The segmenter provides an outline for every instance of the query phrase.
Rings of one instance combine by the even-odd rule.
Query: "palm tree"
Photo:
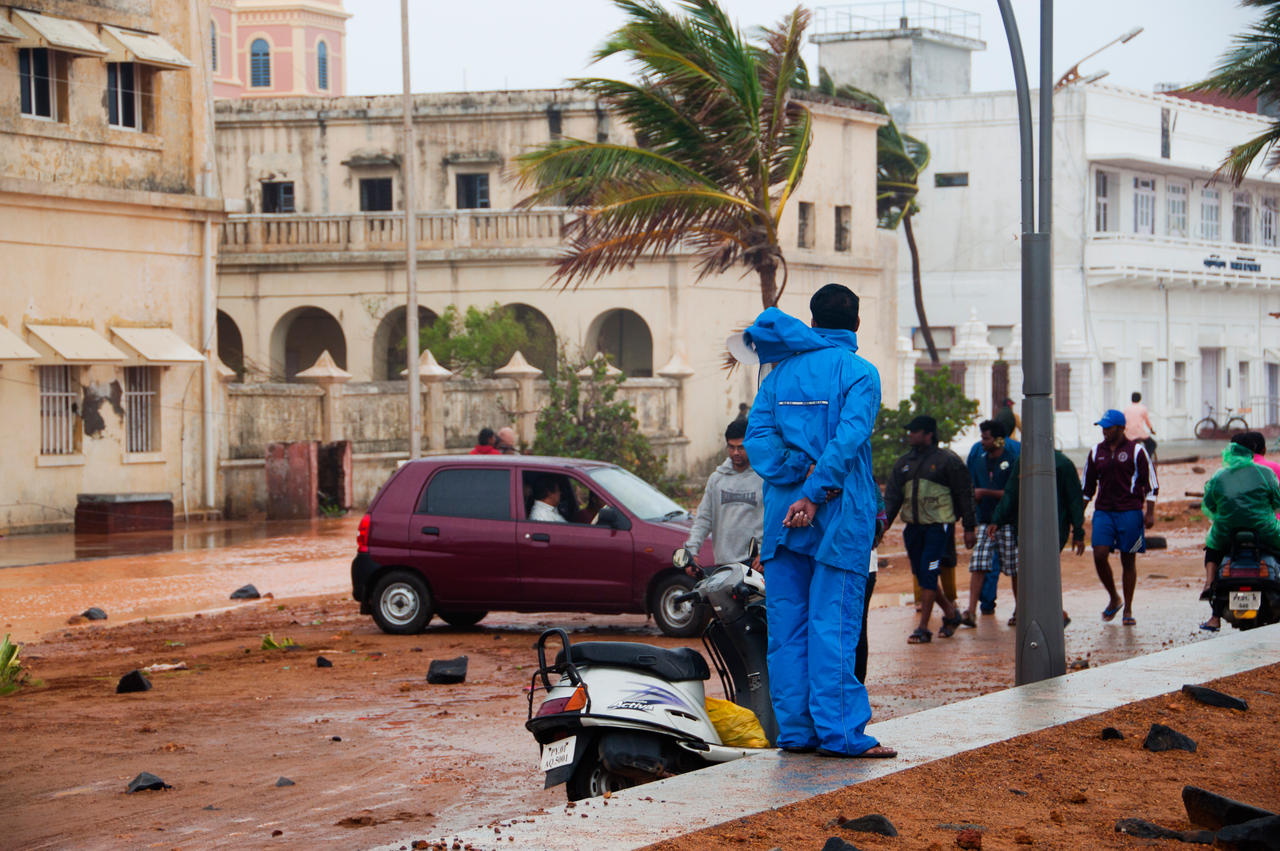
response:
[[[812,134],[810,113],[792,94],[808,88],[807,72],[799,53],[810,13],[798,7],[774,28],[759,31],[760,43],[747,42],[715,0],[679,0],[684,16],[666,10],[655,0],[613,0],[628,18],[594,55],[597,60],[618,54],[627,55],[639,71],[637,83],[597,78],[577,79],[574,86],[596,96],[627,124],[635,135],[635,145],[563,138],[517,158],[520,186],[535,189],[520,205],[561,204],[582,212],[567,227],[568,246],[552,276],[566,287],[629,265],[644,255],[661,256],[684,244],[697,254],[699,279],[741,264],[757,272],[763,306],[774,306],[786,285],[786,267],[778,237],[782,214],[803,173]]]
[[[824,68],[819,70],[819,91],[836,99],[854,101],[863,107],[888,117],[888,123],[880,127],[877,133],[877,214],[879,227],[895,231],[901,223],[906,238],[911,260],[914,303],[918,321],[931,362],[937,365],[940,361],[925,311],[918,250],[912,225],[912,216],[920,210],[917,200],[919,176],[929,164],[930,152],[925,143],[900,131],[881,99],[873,94],[849,85],[836,86]]]
[[[1242,5],[1265,9],[1262,19],[1244,33],[1234,37],[1235,46],[1225,54],[1211,76],[1205,80],[1187,87],[1187,91],[1214,92],[1233,97],[1254,95],[1274,99],[1280,97],[1280,3],[1275,0],[1242,0]],[[1280,151],[1274,148],[1280,137],[1280,120],[1275,120],[1263,133],[1232,148],[1217,171],[1225,174],[1237,187],[1257,157],[1267,150],[1266,168],[1270,169],[1280,166]]]

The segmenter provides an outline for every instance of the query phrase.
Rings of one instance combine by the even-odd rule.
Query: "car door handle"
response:
[[[550,535],[546,533],[526,533],[525,537],[534,541],[543,542],[550,542]]]
[[[425,535],[438,536],[439,534],[439,528],[434,526],[425,526],[421,528],[421,533]]]

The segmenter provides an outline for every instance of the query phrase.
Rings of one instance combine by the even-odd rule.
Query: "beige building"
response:
[[[625,131],[600,104],[572,90],[537,90],[415,95],[418,284],[423,318],[429,320],[449,307],[511,305],[542,337],[525,355],[543,370],[555,362],[554,338],[589,353],[603,350],[632,378],[663,377],[682,381],[679,429],[690,441],[673,467],[702,462],[720,450],[724,426],[754,394],[754,375],[722,370],[725,338],[747,325],[760,310],[759,282],[738,270],[697,282],[694,257],[682,254],[645,262],[568,292],[550,284],[550,263],[564,248],[560,232],[569,212],[559,209],[515,210],[522,193],[510,175],[516,155],[558,136],[625,140]],[[222,359],[249,381],[292,380],[325,350],[358,381],[398,379],[403,367],[405,280],[400,97],[258,98],[216,103],[217,160],[226,197],[242,198],[247,214],[231,216],[223,226],[218,263],[219,342]],[[814,103],[814,141],[803,185],[788,209],[783,235],[789,275],[781,306],[806,318],[808,295],[830,280],[847,284],[863,298],[862,352],[881,368],[886,403],[896,403],[894,243],[875,228],[875,146],[880,118],[867,112]]]
[[[213,240],[222,209],[210,163],[210,98],[204,51],[208,22],[206,4],[193,0],[93,0],[23,0],[20,7],[0,1],[0,302],[0,404],[9,426],[0,453],[0,532],[67,526],[81,493],[170,493],[179,512],[213,504],[213,384],[200,348],[212,344]]]

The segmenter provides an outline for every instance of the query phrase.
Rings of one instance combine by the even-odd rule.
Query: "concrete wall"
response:
[[[18,45],[0,43],[0,232],[6,247],[0,269],[0,324],[37,351],[34,359],[0,360],[0,405],[10,425],[0,456],[0,478],[7,486],[0,504],[0,532],[67,527],[81,492],[169,492],[179,513],[203,507],[201,365],[159,365],[154,452],[128,452],[123,401],[124,367],[152,365],[110,333],[110,326],[166,326],[195,349],[201,348],[201,295],[205,223],[221,219],[222,206],[211,181],[203,186],[211,133],[204,60],[204,5],[193,0],[106,0],[94,3],[24,0],[22,8],[79,21],[96,34],[99,23],[157,33],[193,62],[190,69],[156,71],[154,122],[138,131],[108,127],[105,107],[106,63],[90,56],[72,60],[66,120],[52,121],[21,115],[18,94]],[[42,454],[39,366],[69,365],[78,402],[73,422],[76,443],[70,453]],[[73,325],[91,328],[120,357],[106,362],[68,361],[36,342],[27,324]],[[8,20],[11,4],[2,3],[0,15]]]

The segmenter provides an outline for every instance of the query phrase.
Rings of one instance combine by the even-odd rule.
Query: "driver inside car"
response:
[[[1276,518],[1280,507],[1280,482],[1273,471],[1254,462],[1255,455],[1265,453],[1265,440],[1259,432],[1243,432],[1234,436],[1223,453],[1223,466],[1205,485],[1201,511],[1213,521],[1205,542],[1205,563],[1206,579],[1201,598],[1210,599],[1211,587],[1223,558],[1229,553],[1236,531],[1251,531],[1260,549],[1271,554],[1280,554],[1280,521]],[[1220,628],[1220,619],[1216,613],[1199,626],[1212,633]]]
[[[533,521],[562,523],[567,522],[565,518],[558,509],[562,496],[560,485],[558,477],[548,474],[538,476],[534,481],[532,492],[533,500],[529,512],[529,520]]]

